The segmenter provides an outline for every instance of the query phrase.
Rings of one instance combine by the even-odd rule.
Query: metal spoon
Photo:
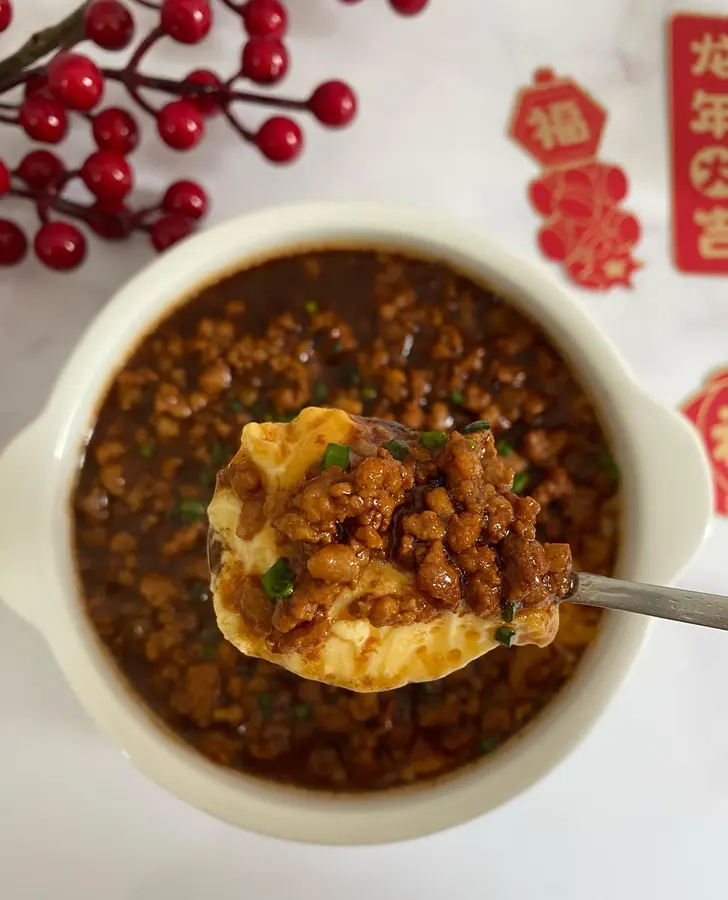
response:
[[[574,588],[566,600],[580,604],[608,609],[621,610],[720,629],[728,631],[728,597],[717,595],[659,586],[624,581],[597,575],[580,573],[574,575]]]

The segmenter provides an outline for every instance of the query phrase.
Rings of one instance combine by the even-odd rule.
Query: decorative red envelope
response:
[[[597,160],[597,156],[607,115],[603,107],[573,79],[556,75],[551,69],[543,68],[534,73],[533,84],[520,91],[516,99],[509,130],[510,137],[522,146],[543,168],[543,174],[530,183],[529,196],[532,205],[546,219],[537,237],[539,249],[550,259],[560,262],[569,278],[581,287],[593,290],[606,290],[617,285],[630,287],[632,273],[641,265],[632,257],[632,250],[640,238],[640,225],[634,215],[621,207],[620,202],[628,192],[627,176],[619,166]]]
[[[728,515],[728,368],[714,372],[707,380],[701,390],[683,406],[683,413],[694,423],[704,442],[711,462],[714,479],[716,512],[723,515]]]
[[[685,272],[719,274],[728,272],[728,17],[681,14],[674,15],[669,24],[669,100],[671,120],[674,261],[677,268]]]

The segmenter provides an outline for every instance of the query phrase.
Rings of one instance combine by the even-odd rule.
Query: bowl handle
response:
[[[679,412],[665,407],[640,392],[633,412],[640,424],[640,434],[644,436],[637,463],[642,496],[646,501],[640,514],[644,520],[638,524],[647,541],[644,547],[648,559],[670,561],[670,566],[677,575],[689,562],[704,541],[711,522],[714,505],[714,491],[711,466],[703,443],[695,429]],[[625,487],[630,489],[628,472]]]
[[[51,532],[44,525],[50,514],[50,509],[44,507],[43,500],[52,459],[40,459],[39,448],[40,430],[36,421],[16,436],[0,455],[0,576],[0,596],[10,608],[35,627],[40,629],[41,577],[48,568]]]

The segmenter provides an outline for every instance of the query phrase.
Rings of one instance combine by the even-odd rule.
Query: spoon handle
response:
[[[632,612],[720,629],[728,630],[728,597],[680,589],[629,582],[592,574],[580,573],[574,577],[575,585],[567,600],[584,605]]]

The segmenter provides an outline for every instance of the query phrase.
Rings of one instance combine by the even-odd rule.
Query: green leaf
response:
[[[272,707],[273,699],[271,694],[265,692],[258,695],[258,705],[264,720],[269,721],[272,716]]]
[[[477,420],[467,425],[463,428],[461,433],[464,435],[468,435],[477,433],[491,429],[490,428],[490,423],[486,420]]]
[[[501,615],[504,622],[512,622],[515,616],[522,606],[521,602],[513,602],[505,600],[501,600]]]
[[[480,753],[484,755],[491,753],[496,749],[499,743],[497,738],[491,736],[489,737],[484,737],[481,741],[479,747]]]
[[[409,455],[409,447],[403,440],[393,439],[385,445],[385,448],[393,458],[401,462]]]
[[[323,469],[327,469],[332,466],[339,466],[343,469],[347,468],[349,462],[350,452],[350,448],[345,445],[334,443],[329,443],[326,448],[323,460]]]
[[[261,579],[262,585],[268,597],[274,600],[280,599],[292,595],[294,588],[294,573],[290,567],[286,558],[281,557],[264,573]]]
[[[230,455],[226,447],[222,442],[216,441],[213,445],[211,451],[212,463],[215,468],[218,469],[222,468],[228,461]]]
[[[197,521],[203,518],[206,514],[206,505],[203,501],[194,499],[186,499],[179,502],[177,509],[178,514],[184,519],[189,522]]]
[[[465,398],[463,392],[459,390],[454,390],[450,392],[449,398],[452,403],[456,405],[463,405]]]
[[[500,440],[495,443],[497,453],[501,456],[506,456],[511,455],[514,451],[513,446],[508,442],[504,440]]]
[[[309,718],[313,709],[310,704],[301,700],[295,704],[293,708],[296,719],[303,720]]]
[[[323,402],[326,398],[328,394],[328,387],[322,382],[318,381],[313,384],[312,393],[314,400],[318,402]]]
[[[506,626],[501,626],[494,631],[494,639],[499,643],[508,648],[512,646],[516,637],[516,633],[513,629]]]
[[[426,431],[420,433],[419,439],[419,443],[423,446],[432,451],[436,451],[441,449],[447,444],[448,438],[447,432],[443,431]]]
[[[529,477],[528,473],[519,473],[514,476],[512,491],[517,494],[521,494],[523,492],[529,481]]]

